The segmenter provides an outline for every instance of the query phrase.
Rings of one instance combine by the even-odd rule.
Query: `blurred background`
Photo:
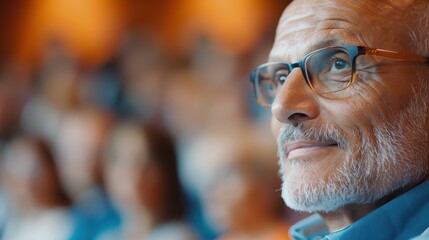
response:
[[[1,151],[0,224],[1,239],[173,239],[209,239],[234,239],[267,236],[273,232],[280,232],[302,216],[283,207],[275,207],[275,216],[270,215],[273,209],[254,204],[277,205],[277,196],[245,204],[240,196],[249,199],[262,194],[259,190],[269,188],[279,196],[279,183],[254,169],[262,159],[270,164],[276,163],[274,139],[269,134],[270,111],[257,106],[247,73],[266,60],[273,41],[277,22],[282,12],[290,1],[278,0],[159,0],[155,1],[137,0],[17,0],[0,2],[0,147]],[[246,207],[239,213],[221,213],[220,209],[234,209],[233,201]],[[232,199],[224,199],[218,196],[231,195],[243,188],[254,190]],[[177,181],[179,189],[173,197],[158,189],[175,189],[167,184]],[[163,163],[164,155],[171,150],[173,163]],[[233,153],[231,145],[245,152],[252,150],[254,154]],[[242,221],[254,218],[267,219],[265,223]],[[252,217],[250,213],[259,208],[268,210]],[[260,154],[274,146],[274,154]],[[166,232],[175,233],[174,238],[166,238]],[[215,219],[223,219],[219,225],[211,216],[218,213]],[[221,189],[223,185],[240,189]],[[268,181],[264,187],[253,185]],[[178,199],[173,203],[164,198]],[[177,175],[177,179],[165,177]]]

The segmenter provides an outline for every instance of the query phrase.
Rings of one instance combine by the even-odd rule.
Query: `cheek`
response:
[[[378,117],[384,121],[387,115],[395,114],[407,107],[411,99],[414,95],[413,86],[418,90],[420,86],[416,80],[418,78],[413,67],[406,65],[397,65],[393,68],[391,65],[374,67],[374,70],[369,72],[361,71],[357,73],[355,83],[351,89],[353,97],[353,103],[357,103],[366,102],[368,111],[369,110],[380,113]]]
[[[330,125],[340,133],[346,142],[348,149],[364,141],[369,144],[375,144],[374,128],[378,125],[386,120],[385,109],[382,107],[385,106],[379,99],[369,98],[360,95],[353,98],[326,103],[321,104],[322,111],[321,112],[321,121],[326,124]]]

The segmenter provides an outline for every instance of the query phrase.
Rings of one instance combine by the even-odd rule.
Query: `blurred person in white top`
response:
[[[5,192],[9,202],[12,207],[3,235],[1,239],[6,240],[62,240],[69,239],[72,229],[72,223],[70,214],[68,208],[70,202],[61,186],[57,168],[49,147],[44,141],[38,138],[26,136],[19,136],[11,141],[6,147],[1,166],[2,183],[4,184]]]

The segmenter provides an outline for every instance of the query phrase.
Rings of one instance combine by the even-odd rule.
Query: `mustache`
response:
[[[280,133],[277,140],[279,145],[282,149],[285,143],[300,140],[304,140],[320,142],[336,142],[339,147],[346,150],[348,144],[344,133],[333,125],[323,124],[318,124],[314,123],[312,124],[300,124],[295,126],[288,124],[283,124],[280,130]]]

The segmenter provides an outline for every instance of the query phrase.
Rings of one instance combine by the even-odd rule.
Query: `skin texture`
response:
[[[279,154],[285,188],[292,182],[296,185],[306,184],[311,189],[323,188],[317,184],[331,181],[332,186],[340,187],[346,183],[336,175],[349,165],[367,166],[371,162],[376,166],[381,166],[379,172],[365,171],[357,167],[355,180],[346,184],[355,184],[350,189],[358,189],[362,185],[368,186],[368,192],[342,198],[342,203],[330,210],[315,206],[306,206],[298,209],[321,212],[330,230],[335,230],[350,224],[396,196],[428,178],[428,142],[426,133],[429,129],[427,109],[427,96],[416,99],[414,95],[423,96],[428,93],[419,90],[421,85],[416,69],[416,64],[389,61],[377,58],[363,59],[364,65],[358,71],[356,80],[349,88],[338,94],[330,97],[316,95],[308,86],[300,70],[295,68],[279,91],[272,106],[272,131],[279,140]],[[344,45],[360,45],[391,50],[408,54],[416,54],[409,44],[410,40],[405,23],[413,21],[402,14],[411,8],[417,1],[395,1],[295,0],[286,10],[280,20],[274,45],[269,60],[274,61],[297,62],[310,52],[321,47]],[[291,140],[281,140],[287,127],[299,129],[333,129],[340,134],[344,142],[299,138]],[[376,154],[383,151],[383,145],[376,136],[378,131],[382,137],[388,137],[396,130],[401,138],[394,136],[389,147],[398,146],[404,154],[393,151],[383,160]],[[414,100],[421,113],[418,121],[412,122],[414,110],[410,108]],[[303,195],[298,188],[290,187],[291,199],[302,199]],[[289,176],[295,176],[294,180],[287,180]],[[407,176],[402,179],[390,176]],[[345,192],[350,188],[342,186]],[[398,119],[404,119],[397,125]],[[396,166],[389,163],[394,161]],[[416,168],[411,165],[421,166]]]

